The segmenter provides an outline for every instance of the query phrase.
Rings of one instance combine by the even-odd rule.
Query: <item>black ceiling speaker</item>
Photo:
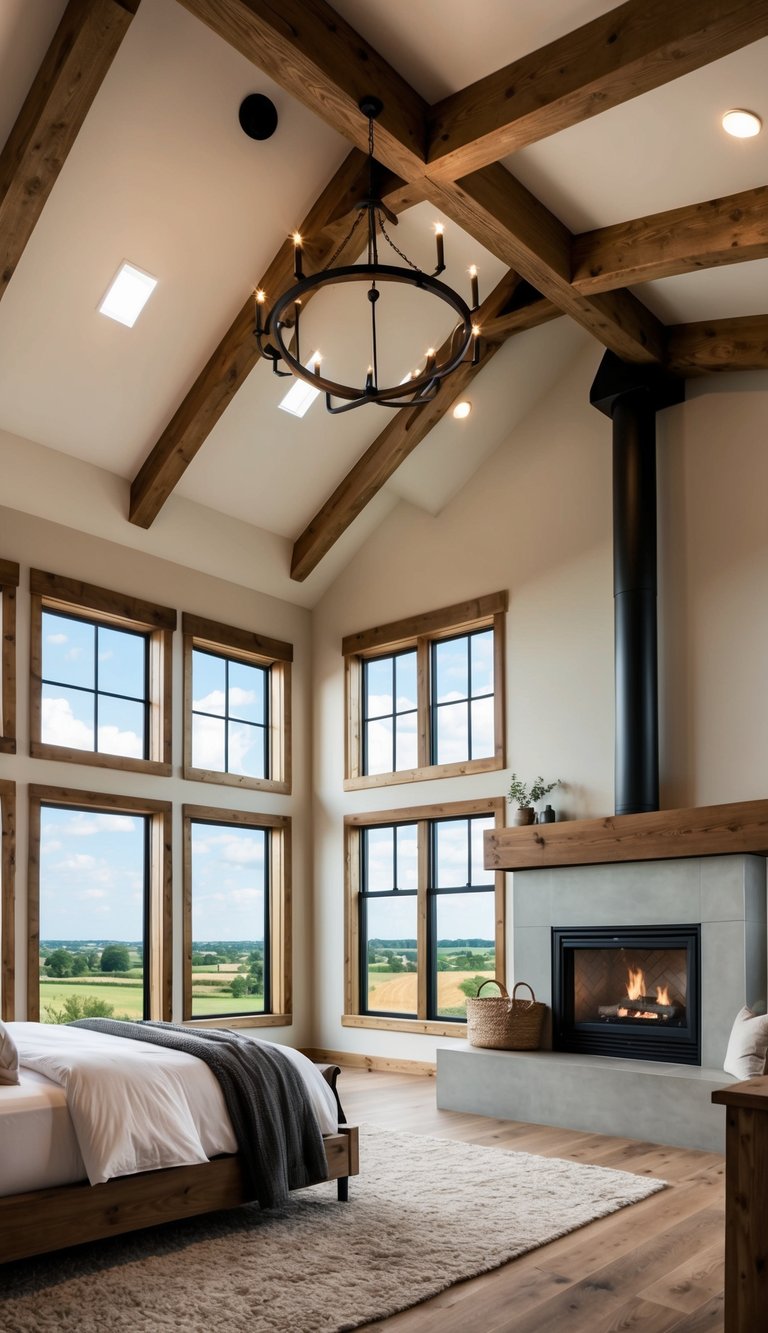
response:
[[[263,94],[253,93],[243,99],[239,109],[239,123],[245,134],[256,140],[266,140],[272,136],[277,126],[278,120],[277,110],[273,102]]]

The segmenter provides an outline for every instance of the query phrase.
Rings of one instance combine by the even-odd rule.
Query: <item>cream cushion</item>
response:
[[[19,1063],[17,1046],[7,1028],[0,1020],[0,1084],[19,1084]]]
[[[768,1015],[755,1015],[749,1008],[745,1007],[740,1010],[734,1022],[729,1040],[724,1063],[724,1070],[740,1079],[762,1075],[765,1071],[768,1048]]]

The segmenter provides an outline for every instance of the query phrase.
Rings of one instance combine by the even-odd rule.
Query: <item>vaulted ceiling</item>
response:
[[[768,0],[630,0],[618,8],[601,0],[539,0],[529,7],[493,0],[470,6],[457,0],[335,0],[180,0],[2,0],[0,10],[0,368],[0,428],[131,481],[125,516],[140,529],[163,524],[169,497],[179,496],[274,534],[285,543],[293,580],[310,579],[342,536],[360,539],[398,497],[437,512],[512,429],[589,339],[628,360],[657,363],[682,376],[768,368],[768,136],[737,142],[723,135],[719,115],[731,106],[747,106],[767,118]],[[260,360],[253,334],[253,289],[262,285],[271,299],[292,282],[292,229],[307,236],[306,271],[322,268],[345,236],[361,190],[367,127],[358,99],[373,91],[385,103],[375,134],[385,199],[400,219],[396,240],[424,268],[431,267],[432,222],[446,222],[447,281],[463,290],[471,261],[480,271],[483,339],[480,367],[460,369],[429,407],[390,413],[372,406],[332,419],[318,401],[301,421],[277,410],[285,387]],[[101,317],[95,309],[123,258],[157,276],[158,289],[132,331]],[[278,107],[275,137],[254,143],[238,128],[238,104],[252,90],[268,94]],[[318,338],[346,328],[344,311],[317,303]],[[471,397],[474,411],[464,423],[445,414],[459,394]],[[435,338],[415,317],[415,348]],[[342,253],[356,259],[354,239]]]

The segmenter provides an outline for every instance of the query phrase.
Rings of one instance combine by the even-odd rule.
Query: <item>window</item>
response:
[[[353,635],[344,639],[347,703],[346,789],[494,770],[504,767],[504,636],[507,593],[497,593],[474,601]]]
[[[16,591],[19,581],[19,565],[12,561],[0,560],[0,641],[2,645],[2,657],[0,663],[0,753],[15,753],[16,749]]]
[[[176,621],[176,611],[32,569],[31,755],[164,774],[171,773],[171,637]]]
[[[290,675],[293,652],[292,645],[186,614],[183,616],[185,705],[184,776],[191,779],[286,793],[291,791],[290,756]]]
[[[171,1018],[170,931],[171,891],[170,845],[171,803],[46,787],[30,786],[30,813],[28,1015],[31,1020],[58,1023],[79,1017],[98,1016],[133,1020]]]
[[[502,798],[346,817],[345,821],[347,877],[347,951],[350,962],[346,976],[345,1025],[413,1030],[440,1035],[465,1035],[466,997],[474,993],[480,980],[504,977],[504,909],[503,874],[483,868],[483,834],[503,825],[504,803]]]
[[[15,937],[14,914],[15,892],[15,783],[0,779],[0,826],[2,834],[2,852],[0,856],[0,1016],[3,1020],[12,1021],[15,1012],[14,993],[15,972],[14,963],[14,943]]]
[[[290,818],[188,805],[183,807],[184,839],[184,1020],[215,1026],[225,1018],[228,1026],[283,1025],[291,1022],[290,943]]]

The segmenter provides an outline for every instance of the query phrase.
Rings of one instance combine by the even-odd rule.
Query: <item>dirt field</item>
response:
[[[412,1013],[416,1010],[417,982],[416,974],[369,974],[369,1007],[395,1013],[405,1012]],[[457,1008],[464,1005],[467,997],[460,988],[461,982],[476,975],[492,978],[493,972],[462,972],[438,973],[438,1003],[440,1009]]]

